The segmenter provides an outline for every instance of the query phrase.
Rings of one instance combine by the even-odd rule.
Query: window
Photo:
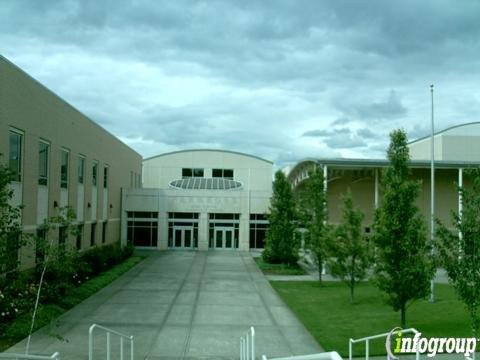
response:
[[[96,223],[92,223],[91,225],[90,242],[90,246],[95,246],[96,238],[95,240],[96,230]]]
[[[158,224],[157,220],[158,216],[158,212],[127,212],[128,221],[127,226],[127,240],[135,246],[152,247],[157,247]]]
[[[36,238],[35,259],[37,265],[44,263],[43,262],[45,257],[47,236],[47,232],[45,228],[38,228],[36,232]]]
[[[250,248],[264,248],[266,233],[268,229],[269,224],[266,215],[262,214],[250,214],[250,230],[249,234],[250,240]]]
[[[204,177],[204,169],[202,168],[182,168],[182,178],[200,177]]]
[[[59,232],[58,239],[59,249],[62,255],[65,251],[65,247],[67,236],[67,227],[65,226],[61,226],[58,228]]]
[[[108,166],[105,166],[104,169],[103,186],[105,188],[109,187],[108,186]]]
[[[68,151],[62,149],[61,154],[61,188],[68,188],[68,169],[69,155]]]
[[[40,185],[44,185],[44,186],[48,185],[48,162],[49,148],[49,144],[48,144],[44,142],[39,142],[39,173],[38,184]]]
[[[92,168],[92,185],[96,187],[97,186],[97,182],[98,166],[98,162],[94,162]]]
[[[84,229],[84,225],[83,224],[79,224],[78,226],[77,224],[76,237],[76,248],[77,250],[81,250],[82,246],[83,234]]]
[[[234,176],[234,170],[232,169],[212,169],[212,177],[215,178],[223,178],[233,180]]]
[[[105,243],[106,242],[107,228],[107,221],[106,221],[102,223],[102,243]]]
[[[78,183],[80,184],[84,184],[85,166],[85,158],[81,156],[78,159]]]
[[[193,177],[193,174],[192,169],[188,168],[183,168],[182,171],[182,178],[186,178]]]
[[[14,131],[10,131],[9,138],[9,167],[12,173],[13,177],[13,181],[21,182],[22,168],[22,134]]]

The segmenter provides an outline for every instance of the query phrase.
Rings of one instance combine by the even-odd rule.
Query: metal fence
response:
[[[88,359],[93,360],[94,346],[94,340],[93,333],[95,329],[102,330],[106,335],[106,359],[111,360],[112,349],[111,342],[111,334],[118,336],[120,340],[119,357],[120,360],[124,360],[124,344],[125,340],[130,341],[130,360],[134,359],[134,336],[124,334],[97,324],[92,324],[89,329],[89,340]]]
[[[44,355],[23,354],[9,353],[0,353],[0,359],[21,360],[60,360],[60,353],[56,352],[50,356]]]
[[[245,334],[241,336],[240,341],[240,360],[254,360],[255,358],[255,331],[253,325]]]

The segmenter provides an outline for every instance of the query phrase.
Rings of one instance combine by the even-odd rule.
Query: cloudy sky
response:
[[[42,1],[0,0],[0,53],[108,130],[145,156],[187,148],[220,148],[250,153],[273,160],[279,167],[306,157],[383,157],[389,131],[403,126],[411,139],[430,133],[430,84],[435,83],[435,117],[438,130],[456,124],[480,120],[480,2],[476,0],[378,0],[202,1],[116,0]]]

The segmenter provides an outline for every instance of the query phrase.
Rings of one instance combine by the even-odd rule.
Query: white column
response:
[[[209,241],[208,236],[209,238],[208,219],[208,214],[205,212],[201,212],[199,216],[198,233],[198,250],[203,251],[208,251]]]
[[[377,209],[379,205],[379,183],[378,172],[378,168],[375,168],[374,175],[374,203],[375,209]]]
[[[167,250],[168,248],[168,213],[165,212],[160,210],[159,213],[157,221],[158,228],[157,233],[157,248],[160,250]]]

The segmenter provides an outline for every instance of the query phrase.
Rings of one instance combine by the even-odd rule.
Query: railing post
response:
[[[349,360],[352,360],[352,347],[353,343],[351,337],[349,340]]]
[[[107,347],[107,360],[111,360],[110,338],[110,332],[108,332],[106,333]]]
[[[250,360],[249,350],[250,346],[250,343],[248,333],[245,337],[246,341],[246,360]]]
[[[123,337],[120,337],[120,360],[123,360],[124,359],[123,342]]]
[[[131,343],[131,360],[135,359],[134,358],[134,337],[132,336],[130,337]]]
[[[244,348],[243,341],[244,343],[243,338],[242,336],[240,339],[240,360],[243,360],[244,359],[243,352]]]
[[[93,360],[93,331],[95,327],[95,324],[94,324],[90,326],[89,331],[89,350],[88,358],[89,360]]]
[[[365,352],[366,352],[365,356],[365,360],[369,360],[369,339],[367,339],[365,345]]]
[[[254,360],[255,360],[255,342],[254,338],[255,334],[255,331],[252,325],[251,330],[251,359]]]

